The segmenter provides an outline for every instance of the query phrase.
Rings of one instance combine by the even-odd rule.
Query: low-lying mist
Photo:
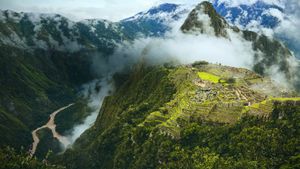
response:
[[[113,55],[109,57],[107,65],[110,72],[115,72],[122,71],[130,68],[132,65],[142,61],[150,65],[154,65],[168,63],[170,62],[180,64],[189,64],[203,60],[212,63],[216,63],[229,66],[236,67],[246,68],[251,70],[255,64],[259,62],[262,58],[257,58],[254,56],[262,56],[262,53],[258,51],[254,51],[252,47],[252,42],[245,40],[240,33],[233,32],[232,30],[228,29],[229,38],[221,37],[217,37],[213,35],[201,34],[185,34],[177,30],[171,32],[162,38],[139,38],[131,42],[125,42],[118,47]],[[265,67],[265,73],[272,78],[276,82],[280,83],[284,87],[292,88],[293,84],[289,83],[285,74],[280,71],[279,65],[273,65],[269,67]],[[299,63],[295,57],[289,58],[290,71],[293,74],[297,74],[298,67]],[[296,81],[297,76],[292,75],[293,77],[292,81]]]
[[[255,52],[252,49],[251,43],[242,39],[237,36],[233,35],[231,39],[222,38],[201,34],[197,35],[185,34],[179,32],[174,36],[168,35],[168,37],[162,38],[143,38],[135,40],[133,43],[123,43],[110,60],[112,64],[116,64],[116,61],[120,61],[126,64],[136,63],[142,59],[151,65],[162,64],[168,62],[177,62],[180,64],[189,64],[201,60],[205,60],[214,63],[219,63],[230,66],[250,68],[253,62],[253,56]]]
[[[263,58],[263,53],[259,51],[255,51],[253,48],[253,43],[244,39],[242,32],[238,33],[229,28],[226,28],[226,32],[228,33],[228,37],[216,37],[213,33],[201,34],[200,30],[197,32],[183,33],[180,29],[185,17],[181,17],[184,18],[170,25],[173,29],[163,37],[140,37],[131,42],[126,41],[119,45],[114,54],[108,58],[108,63],[110,71],[117,72],[121,70],[130,68],[132,65],[142,61],[150,65],[164,64],[170,62],[180,64],[190,64],[194,62],[203,60],[214,63],[235,67],[240,67],[249,69],[253,69],[254,65],[260,62]],[[271,65],[268,67],[264,67],[266,75],[270,77],[277,83],[283,87],[293,89],[297,86],[299,86],[299,76],[298,72],[300,63],[293,55],[292,57],[288,58],[290,75],[287,76],[284,72],[280,71],[280,65]],[[282,59],[286,57],[278,57]]]
[[[87,84],[83,85],[83,89],[81,93],[83,97],[84,98],[88,100],[88,106],[91,110],[91,112],[89,116],[84,119],[83,123],[78,125],[74,126],[71,132],[67,137],[71,144],[75,142],[77,138],[79,138],[81,134],[93,125],[98,115],[103,102],[105,97],[109,95],[112,91],[113,90],[113,86],[110,77],[106,77],[99,80],[95,80]]]

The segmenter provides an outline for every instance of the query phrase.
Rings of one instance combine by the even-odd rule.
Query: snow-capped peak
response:
[[[157,19],[161,21],[168,21],[175,20],[179,19],[181,14],[185,14],[189,12],[190,9],[192,9],[192,7],[188,8],[189,7],[185,5],[173,4],[169,3],[166,3],[153,7],[147,11],[141,12],[131,17],[125,19],[120,22],[134,21],[144,19]]]

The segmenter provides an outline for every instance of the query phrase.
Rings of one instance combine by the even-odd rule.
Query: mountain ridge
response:
[[[300,99],[295,91],[286,91],[274,84],[270,78],[264,77],[247,69],[237,68],[200,61],[190,65],[175,65],[169,64],[152,66],[142,62],[135,65],[127,80],[117,88],[116,92],[106,98],[94,126],[85,132],[66,153],[53,159],[59,164],[63,164],[72,169],[99,168],[222,168],[256,168],[263,167],[277,168],[297,164],[293,159],[297,156],[297,149],[281,149],[283,143],[285,147],[290,143],[295,146],[299,143],[288,139],[298,139],[297,121],[299,114]],[[282,123],[287,123],[297,130],[296,132],[286,132]],[[248,38],[256,38],[257,34],[250,32]],[[288,156],[273,155],[282,152],[289,153]],[[245,148],[250,151],[243,151]],[[271,144],[266,140],[271,140]]]
[[[167,63],[159,65],[148,65],[143,57],[136,65],[130,65],[129,71],[119,72],[113,76],[117,90],[105,99],[94,125],[84,132],[71,148],[62,154],[53,154],[49,160],[72,169],[117,168],[259,168],[297,167],[299,136],[299,108],[300,100],[297,91],[282,88],[267,77],[267,69],[277,65],[280,71],[286,73],[287,79],[293,80],[294,76],[289,59],[293,57],[290,51],[281,43],[266,36],[232,27],[218,14],[209,2],[204,2],[191,12],[182,28],[183,33],[195,35],[203,34],[232,41],[231,33],[238,35],[251,43],[253,48],[257,53],[254,57],[257,61],[253,68],[255,72],[245,69],[226,66],[200,61],[187,65]],[[136,30],[143,30],[146,37],[164,36],[160,33],[152,34],[154,24],[150,20],[150,27],[140,25],[132,28],[129,23],[127,33],[121,23],[114,23],[103,20],[87,20],[74,23],[58,15],[48,18],[40,17],[35,23],[23,14],[7,12],[11,17],[0,18],[0,32],[9,35],[0,37],[0,67],[4,69],[0,74],[0,92],[3,97],[0,101],[0,122],[9,126],[0,125],[0,132],[5,134],[5,138],[1,140],[0,145],[9,143],[16,148],[30,142],[30,131],[46,120],[50,111],[75,101],[75,107],[62,118],[75,119],[74,123],[80,123],[87,111],[86,104],[77,94],[79,86],[96,78],[105,77],[105,73],[96,76],[90,69],[95,55],[100,55],[105,64],[118,43],[138,37]],[[59,148],[56,140],[51,138],[48,130],[39,133],[44,139],[40,153],[42,158],[47,151]],[[99,92],[102,86],[97,84],[88,93]],[[32,45],[18,48],[16,44],[24,42]],[[71,124],[65,124],[59,128],[64,132]],[[47,45],[38,47],[36,41]],[[11,44],[5,41],[7,37],[12,39]],[[80,47],[69,42],[80,42]],[[152,14],[160,11],[153,7]],[[69,51],[68,47],[78,49]],[[37,32],[35,26],[39,27]]]
[[[53,160],[70,168],[142,168],[146,167],[155,168],[180,168],[193,167],[198,160],[203,166],[220,168],[227,166],[225,160],[235,169],[242,165],[250,167],[250,163],[239,164],[239,159],[231,161],[225,157],[218,150],[223,145],[221,141],[212,145],[208,142],[202,143],[198,136],[211,141],[210,136],[221,134],[222,130],[216,133],[213,126],[223,128],[239,128],[242,123],[247,123],[247,119],[253,119],[265,121],[259,124],[272,122],[273,117],[286,118],[288,114],[275,115],[279,104],[283,109],[295,107],[300,104],[300,99],[287,94],[283,90],[281,95],[274,85],[274,90],[278,95],[274,97],[265,95],[256,89],[250,87],[265,84],[267,89],[273,88],[270,81],[248,70],[199,62],[192,65],[185,65],[173,67],[163,66],[138,66],[131,74],[130,77],[113,95],[106,98],[94,126],[88,130],[77,140],[72,149],[67,150],[63,155]],[[178,148],[190,159],[192,155],[187,154],[198,152],[195,146],[207,149],[202,155],[213,156],[212,152],[216,153],[219,158],[211,164],[199,157],[190,162],[184,163],[184,157],[178,155]],[[191,125],[200,126],[208,136],[198,133],[190,133],[185,128]],[[251,150],[251,153],[256,153],[260,158],[256,160],[257,165],[273,166],[270,161],[259,161],[268,157]],[[251,155],[246,157],[242,155],[246,161],[252,159]],[[229,136],[235,138],[235,134],[239,135],[240,130]],[[249,140],[245,139],[243,144],[247,145]],[[230,141],[226,144],[234,147]],[[241,130],[247,129],[247,124]],[[262,145],[255,145],[257,149]],[[194,136],[196,140],[190,141]],[[275,162],[274,166],[280,165]],[[238,76],[234,79],[232,75]],[[296,134],[290,137],[295,138]],[[293,98],[283,98],[287,96]],[[194,145],[188,148],[190,144]],[[214,145],[218,147],[215,150]]]

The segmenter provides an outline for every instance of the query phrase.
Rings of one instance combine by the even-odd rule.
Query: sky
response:
[[[0,0],[0,9],[8,9],[16,11],[28,12],[49,13],[56,13],[61,14],[65,16],[74,20],[78,20],[96,18],[105,19],[113,21],[117,21],[131,16],[141,11],[147,10],[153,6],[166,2],[179,3],[194,3],[198,0],[174,0],[170,1],[166,0],[129,0],[131,1],[123,0]]]
[[[159,4],[168,2],[168,3],[191,4],[195,4],[200,2],[203,0],[128,0],[66,0],[0,0],[0,9],[4,10],[8,9],[20,12],[25,12],[48,13],[57,13],[65,16],[71,19],[76,21],[84,19],[105,19],[113,21],[118,21],[125,18],[132,16],[139,12],[144,11],[150,8]],[[247,4],[255,2],[257,0],[225,0],[232,4],[236,4],[245,3]],[[283,0],[263,0],[269,2],[277,2]]]

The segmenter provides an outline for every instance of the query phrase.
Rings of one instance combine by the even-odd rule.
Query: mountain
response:
[[[88,20],[76,23],[58,15],[23,13],[18,13],[11,11],[0,11],[0,55],[1,59],[0,64],[1,69],[0,78],[0,132],[3,136],[0,142],[1,148],[4,144],[19,148],[23,145],[27,150],[32,142],[31,131],[45,123],[52,111],[72,102],[76,102],[81,107],[87,106],[86,103],[82,105],[83,99],[78,97],[78,93],[81,85],[97,78],[99,76],[91,71],[91,65],[95,55],[98,53],[105,54],[111,53],[116,43],[122,39],[123,35],[119,33],[114,23],[106,21],[94,21]],[[87,113],[82,113],[81,108],[77,108],[72,116],[77,117],[77,123],[85,117]]]
[[[246,4],[234,5],[227,1],[219,0],[212,0],[211,2],[216,10],[229,24],[237,27],[243,30],[251,30],[259,33],[263,30],[267,30],[267,32],[273,32],[279,28],[283,20],[289,20],[288,13],[287,9],[280,5],[267,3],[263,1],[259,0],[252,4]],[[155,7],[145,12],[141,12],[134,16],[121,21],[121,25],[127,30],[129,35],[139,35],[158,36],[162,36],[171,29],[171,25],[178,22],[178,20],[182,19],[191,11],[193,6],[184,5],[180,4],[174,4],[166,3]],[[274,36],[284,42],[296,55],[299,59],[300,56],[298,51],[300,51],[298,43],[295,43],[295,39],[285,36],[286,32],[278,31],[280,32],[275,31],[275,35]]]
[[[131,40],[139,36],[161,36],[171,29],[165,25],[182,18],[182,14],[189,12],[186,9],[174,4],[163,4],[159,6],[151,8],[149,11],[141,12],[134,16],[114,23],[106,20],[92,19],[75,22],[68,19],[60,15],[54,14],[19,13],[7,10],[0,13],[0,33],[1,37],[0,42],[2,44],[21,47],[24,49],[29,48],[46,50],[51,49],[62,51],[74,52],[83,51],[97,51],[106,54],[111,53],[115,46],[119,43],[125,40]]]
[[[120,25],[122,26],[124,31],[128,33],[125,34],[133,35],[138,36],[136,35],[151,36],[162,36],[171,29],[169,26],[176,21],[177,21],[183,18],[186,13],[188,13],[189,9],[183,5],[179,5],[175,4],[166,3],[152,8],[147,11],[143,12],[141,12],[132,17],[130,17],[120,21]]]
[[[196,6],[191,12],[181,27],[181,30],[185,33],[196,33],[198,32],[202,34],[207,34],[219,37],[219,36],[223,37],[227,37],[228,35],[226,28],[229,28],[229,26],[225,20],[220,16],[209,2],[205,2]]]
[[[292,60],[296,60],[290,51],[285,45],[274,39],[272,39],[264,35],[261,35],[251,31],[244,30],[240,30],[239,28],[229,25],[225,19],[220,15],[217,12],[214,8],[211,3],[207,2],[203,2],[197,6],[192,11],[187,18],[181,28],[184,33],[196,34],[198,33],[211,35],[219,37],[224,37],[230,39],[234,38],[236,36],[245,40],[251,42],[253,50],[257,52],[254,55],[255,64],[254,64],[252,69],[256,72],[262,75],[268,74],[269,69],[272,67],[278,67],[279,71],[285,74],[287,78],[296,86],[299,86],[299,81],[297,80],[299,77],[298,73],[297,73],[299,69],[299,63],[291,63]],[[294,69],[294,64],[298,64]]]
[[[293,159],[297,158],[297,151],[295,147],[299,142],[299,126],[297,122],[299,118],[299,98],[291,98],[294,94],[282,92],[268,78],[264,78],[248,70],[199,62],[191,66],[180,66],[176,67],[162,66],[149,67],[143,64],[137,65],[126,82],[118,88],[114,94],[106,98],[95,125],[82,135],[70,149],[54,161],[63,164],[69,168],[91,169],[96,168],[192,168],[199,166],[206,168],[248,168],[260,166],[275,168],[282,166],[291,166],[298,163]],[[288,125],[296,131],[286,130]],[[279,153],[290,154],[285,156],[276,155]]]
[[[22,152],[19,152],[14,149],[8,147],[4,149],[0,149],[0,153],[1,161],[2,162],[0,168],[3,169],[8,169],[6,168],[14,169],[18,168],[37,169],[64,169],[64,166],[52,165],[45,162],[47,159],[43,162],[40,161],[35,158],[29,158],[26,152],[20,151]]]
[[[126,39],[121,32],[117,24],[104,20],[84,20],[80,22],[74,22],[62,16],[54,14],[17,13],[12,11],[7,10],[5,11],[1,11],[0,16],[0,26],[1,28],[0,33],[1,37],[0,42],[1,44],[13,46],[24,49],[31,49],[54,50],[72,52],[77,52],[82,50],[89,51],[111,52],[110,50],[119,42],[123,39]]]
[[[216,8],[214,10],[211,5],[210,9],[206,9],[210,17],[216,17],[211,19],[212,23],[212,28],[215,29],[216,36],[228,36],[227,29],[231,29],[231,31],[241,34],[243,39],[252,42],[253,49],[257,52],[254,57],[257,62],[252,69],[261,74],[267,74],[269,67],[278,66],[280,71],[284,72],[289,78],[294,78],[292,76],[296,76],[298,69],[292,70],[290,63],[293,57],[291,51],[282,43],[269,37],[265,36],[260,33],[244,30],[255,21],[259,22],[258,25],[267,28],[273,28],[277,26],[281,20],[275,13],[270,11],[277,10],[283,14],[284,10],[280,7],[275,5],[270,5],[262,1],[258,1],[252,5],[241,5],[236,7],[232,7],[225,2],[216,0],[212,5]],[[191,6],[178,5],[166,3],[155,7],[145,12],[141,12],[133,17],[121,21],[121,25],[132,25],[124,28],[124,30],[130,30],[132,34],[137,34],[147,36],[162,36],[171,29],[172,25],[181,21],[183,17],[187,16],[188,11],[191,11]],[[195,13],[190,15],[181,28],[183,32],[187,32],[189,28],[194,29],[198,29],[200,25],[202,33],[209,33],[209,26],[207,27],[205,23],[189,22],[191,21],[195,21],[197,16],[197,10]],[[294,82],[295,86],[299,86],[299,82]],[[208,30],[204,30],[204,28],[208,28]],[[196,24],[194,25],[188,25],[190,24]]]
[[[297,166],[299,138],[300,127],[297,122],[300,117],[300,99],[293,90],[283,90],[270,79],[247,69],[224,66],[217,64],[210,64],[204,61],[200,61],[190,65],[176,65],[168,64],[152,66],[142,60],[132,68],[131,72],[122,79],[127,79],[118,85],[115,92],[106,98],[94,126],[89,129],[76,141],[74,145],[63,154],[53,159],[56,163],[64,165],[68,168],[80,169],[107,168],[263,168],[292,168]],[[285,51],[284,46],[278,42],[274,42],[253,32],[243,32],[228,25],[222,17],[215,12],[211,4],[207,2],[202,2],[192,11],[181,28],[183,32],[197,34],[208,33],[230,39],[230,31],[234,31],[255,44],[260,42],[262,37],[265,46],[280,48]],[[272,46],[277,43],[280,46]]]
[[[109,53],[120,41],[133,39],[139,36],[162,36],[171,29],[171,25],[185,18],[187,14],[191,11],[193,6],[166,3],[154,7],[145,12],[141,12],[132,17],[130,17],[115,23],[108,21],[91,19],[78,22],[74,22],[60,15],[23,13],[18,13],[11,11],[1,11],[0,19],[3,27],[0,33],[3,35],[11,34],[11,37],[1,36],[3,38],[0,42],[2,43],[26,47],[51,48],[57,48],[60,50],[76,51],[83,50],[98,50],[102,52]],[[225,2],[219,0],[215,0],[213,4],[217,12],[231,24],[237,26],[241,29],[250,29],[251,25],[262,28],[275,28],[281,20],[280,15],[285,16],[283,8],[275,5],[270,5],[262,1],[258,1],[252,5],[231,6]],[[289,42],[283,37],[278,35],[278,37],[286,42]],[[289,47],[293,43],[288,43]],[[6,27],[10,24],[10,28]],[[22,32],[26,32],[23,36]],[[26,37],[30,35],[34,37]]]
[[[212,3],[215,9],[225,20],[231,24],[239,27],[245,29],[256,28],[276,28],[280,23],[283,19],[287,19],[287,15],[285,9],[279,5],[266,3],[266,2],[259,0],[252,4],[231,5],[231,2],[220,0],[211,0]],[[190,5],[165,3],[154,7],[147,11],[139,13],[132,17],[122,20],[123,25],[132,25],[133,29],[138,30],[142,30],[146,28],[146,30],[150,31],[152,35],[161,35],[170,29],[170,24],[179,20],[183,18],[192,10],[193,6]],[[146,27],[147,24],[151,27]],[[151,22],[153,25],[155,26],[151,26]]]
[[[292,83],[300,86],[298,81],[294,81],[299,75],[292,65],[293,57],[289,49],[277,40],[249,31],[242,30],[230,24],[206,1],[194,7],[180,28],[183,33],[197,36],[203,34],[231,41],[235,36],[249,43],[255,52],[253,71],[200,61],[190,65],[176,65],[169,63],[162,65],[148,65],[143,58],[135,65],[130,65],[129,70],[112,75],[116,90],[105,98],[95,124],[82,134],[72,147],[62,154],[57,154],[60,150],[58,140],[52,137],[50,130],[43,130],[37,133],[42,138],[36,155],[40,158],[48,157],[48,149],[55,152],[45,161],[46,169],[48,161],[71,168],[89,169],[98,168],[278,168],[296,168],[299,164],[298,160],[299,130],[299,102],[298,93],[291,89],[282,88],[273,82],[267,75],[272,67],[276,67]],[[10,11],[1,11],[0,20],[0,135],[0,161],[10,165],[6,153],[16,159],[16,164],[24,164],[24,155],[15,155],[14,151],[1,148],[8,145],[19,149],[22,145],[27,150],[32,142],[31,131],[46,123],[50,113],[74,101],[75,105],[58,116],[58,130],[63,133],[71,129],[74,124],[81,124],[89,112],[87,101],[78,94],[82,85],[95,79],[104,77],[106,72],[101,72],[116,47],[125,41],[131,43],[135,38],[156,36],[160,37],[170,29],[170,25],[182,19],[187,13],[186,8],[171,4],[164,4],[116,23],[103,20],[86,20],[74,22],[60,15],[21,13]],[[86,94],[101,92],[102,85],[96,83]],[[103,63],[97,67],[100,74],[95,73],[91,68],[99,58]],[[34,169],[34,164],[44,166],[34,159],[26,157],[33,160],[26,161]]]
[[[248,28],[252,26],[260,26],[266,28],[274,28],[278,26],[280,21],[285,14],[283,13],[285,12],[283,8],[277,5],[273,4],[269,4],[263,1],[258,0],[254,3],[250,5],[246,4],[243,4],[235,6],[231,6],[230,2],[228,2],[221,0],[214,0],[213,5],[218,13],[222,16],[229,22],[235,25],[240,26],[246,28]]]
[[[251,30],[261,32],[261,31],[266,32],[273,32],[274,36],[284,42],[295,54],[299,59],[300,57],[299,50],[300,52],[299,44],[299,40],[292,36],[286,36],[290,33],[286,30],[281,30],[286,28],[282,25],[289,23],[293,26],[294,22],[291,18],[289,13],[291,12],[287,5],[271,4],[264,1],[259,0],[252,4],[246,4],[234,5],[228,2],[221,0],[216,0],[212,2],[214,7],[215,7],[219,14],[223,16],[227,21],[233,25],[237,26],[241,29],[247,30]]]

